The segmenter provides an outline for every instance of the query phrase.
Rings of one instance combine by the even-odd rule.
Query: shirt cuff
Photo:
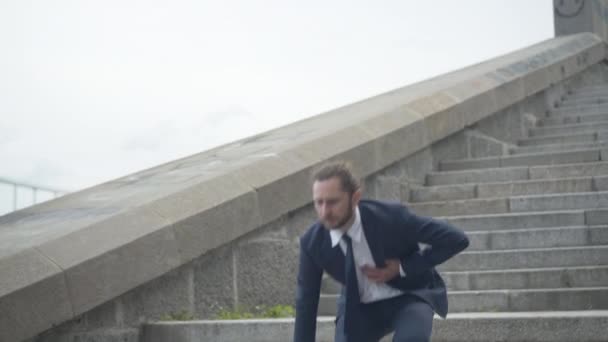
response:
[[[402,265],[399,265],[399,269],[400,275],[401,277],[405,277],[406,275],[405,271],[403,269]]]

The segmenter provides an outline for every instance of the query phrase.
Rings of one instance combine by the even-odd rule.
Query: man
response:
[[[430,340],[434,311],[444,318],[447,314],[447,297],[445,284],[434,268],[467,247],[470,242],[463,232],[445,222],[412,214],[401,204],[361,199],[360,185],[346,162],[334,162],[321,167],[313,176],[313,200],[318,219],[300,239],[300,256],[296,299],[295,342],[315,342],[316,320],[323,270],[343,285],[338,304],[335,337],[336,342],[374,342],[394,331],[393,342],[417,342]],[[418,243],[422,243],[426,246],[421,249]]]

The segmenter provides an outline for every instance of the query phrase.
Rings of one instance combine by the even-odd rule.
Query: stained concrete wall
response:
[[[173,311],[186,310],[203,319],[221,308],[293,302],[298,238],[315,217],[310,204],[310,170],[324,161],[335,159],[353,160],[357,171],[365,180],[367,193],[372,197],[408,201],[409,189],[424,182],[424,175],[442,160],[474,156],[483,149],[502,150],[525,132],[534,115],[548,110],[546,104],[566,93],[570,84],[591,78],[587,70],[605,59],[605,43],[590,33],[549,40],[489,61],[368,99],[297,123],[150,169],[0,218],[0,324],[0,341],[17,341],[29,338],[36,341],[137,341],[140,323]]]

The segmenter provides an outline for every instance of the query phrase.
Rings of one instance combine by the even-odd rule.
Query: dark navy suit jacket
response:
[[[377,267],[384,267],[386,259],[399,259],[406,276],[397,276],[386,284],[418,297],[430,304],[436,313],[442,317],[447,315],[448,307],[445,283],[434,267],[468,247],[469,241],[464,233],[446,222],[416,215],[410,212],[402,204],[368,200],[360,200],[359,205],[363,230]],[[315,342],[316,321],[323,270],[340,283],[345,284],[344,263],[346,258],[338,245],[332,249],[330,233],[320,222],[315,222],[300,239],[300,253],[296,297],[296,312],[294,342]],[[421,250],[418,242],[430,245]]]

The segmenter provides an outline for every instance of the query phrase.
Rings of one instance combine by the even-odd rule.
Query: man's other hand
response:
[[[385,283],[392,279],[400,274],[400,261],[397,259],[385,259],[386,266],[382,268],[376,268],[368,265],[364,265],[361,269],[364,275],[368,277],[371,281],[379,283]]]

